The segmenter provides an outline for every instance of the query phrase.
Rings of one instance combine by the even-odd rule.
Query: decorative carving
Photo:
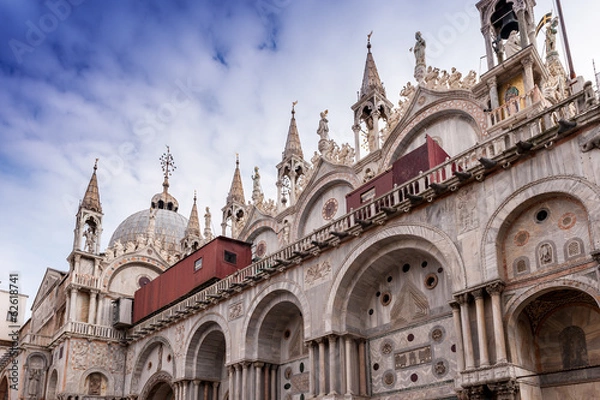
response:
[[[445,360],[441,359],[434,362],[433,365],[432,369],[433,373],[436,377],[440,378],[444,376],[448,373],[449,367],[449,363]]]
[[[553,251],[552,246],[548,243],[544,243],[539,246],[538,253],[539,261],[541,265],[545,265],[552,264],[553,262]]]
[[[395,353],[394,357],[396,370],[403,369],[417,365],[423,364],[430,363],[432,359],[431,346],[425,346],[423,347],[403,352]]]
[[[392,319],[401,323],[407,323],[426,316],[429,314],[429,304],[425,295],[420,291],[411,283],[407,281],[397,297],[391,312]]]
[[[463,233],[479,228],[479,221],[476,212],[477,202],[473,193],[473,189],[469,188],[465,188],[460,190],[457,196],[457,217],[459,224],[459,233]]]
[[[392,388],[394,385],[396,381],[396,374],[395,372],[390,370],[391,371],[388,371],[384,372],[382,379],[383,384],[388,388]]]
[[[598,132],[584,143],[581,148],[582,152],[586,152],[590,151],[594,149],[600,149],[600,131],[598,131]]]
[[[243,314],[243,302],[238,302],[240,303],[236,303],[229,306],[228,320],[233,320],[238,318],[242,316]]]
[[[308,287],[312,287],[321,282],[322,281],[329,279],[331,272],[331,265],[326,261],[321,264],[317,264],[311,267],[306,270],[305,281],[305,285]]]
[[[565,230],[567,230],[571,228],[576,224],[577,218],[575,214],[570,212],[569,212],[560,217],[558,225],[560,229]]]
[[[441,343],[443,341],[444,337],[444,329],[441,327],[435,327],[431,332],[430,336],[433,341],[437,343]]]
[[[292,376],[290,380],[291,384],[292,392],[294,394],[299,394],[308,392],[309,388],[309,373],[303,373],[296,375]]]
[[[387,340],[383,342],[381,346],[381,352],[383,355],[387,355],[392,353],[394,348],[393,342]]]
[[[262,189],[260,181],[259,167],[255,165],[254,169],[254,173],[251,177],[251,178],[253,182],[252,201],[255,205],[262,203],[264,199],[264,195]]]

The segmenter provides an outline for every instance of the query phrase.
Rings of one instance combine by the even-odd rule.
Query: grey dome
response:
[[[180,242],[185,236],[185,232],[188,222],[187,218],[173,211],[161,209],[154,209],[153,212],[156,213],[154,234],[155,238],[161,241],[166,245],[173,244],[179,246]],[[127,218],[117,227],[110,240],[108,247],[112,247],[118,239],[123,246],[128,242],[135,242],[140,234],[146,239],[150,218],[150,210],[148,209],[133,214]]]

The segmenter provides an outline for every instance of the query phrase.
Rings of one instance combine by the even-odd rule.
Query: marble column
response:
[[[69,320],[72,321],[76,321],[77,319],[77,298],[78,292],[77,288],[73,287],[71,288],[70,299],[70,307]]]
[[[209,400],[209,391],[211,383],[212,382],[204,381],[203,382],[203,400]]]
[[[367,395],[367,387],[366,364],[366,341],[363,339],[359,339],[359,345],[358,349],[359,355],[359,393],[362,397]]]
[[[479,365],[482,367],[489,366],[489,358],[487,338],[485,315],[484,304],[484,290],[480,288],[472,292],[473,296],[475,299],[476,311],[477,327],[478,341],[480,361]]]
[[[490,294],[492,302],[492,313],[494,330],[494,334],[496,354],[496,363],[507,363],[507,354],[506,345],[501,306],[501,294],[504,288],[504,284],[498,282],[486,287],[487,292]]]
[[[212,400],[218,400],[218,394],[219,382],[212,382]]]
[[[228,369],[228,381],[229,399],[231,400],[235,400],[235,394],[234,396],[235,390],[235,370],[234,366],[231,365],[227,367]]]
[[[495,66],[494,59],[494,53],[492,45],[492,41],[491,28],[489,25],[485,25],[481,31],[484,37],[485,45],[486,49],[486,53],[487,65],[489,71]]]
[[[354,391],[353,366],[352,359],[353,354],[352,350],[354,339],[349,336],[345,336],[345,345],[346,377],[346,395],[351,395],[355,394]]]
[[[235,386],[234,399],[237,400],[241,400],[242,386],[242,367],[239,363],[234,365],[235,371],[235,380],[236,378]]]
[[[263,397],[263,393],[262,388],[263,388],[262,381],[262,369],[264,365],[264,363],[260,362],[256,362],[254,363],[255,371],[255,395],[254,399],[259,400]]]
[[[199,400],[199,389],[200,381],[196,379],[192,381],[192,393],[191,400]]]
[[[337,389],[337,375],[340,368],[336,355],[337,335],[331,335],[328,337],[329,347],[329,376],[330,380],[329,387],[329,395],[334,395],[338,394]]]
[[[248,396],[248,369],[250,365],[250,363],[244,362],[242,364],[242,373],[241,394],[241,400],[251,400]]]
[[[465,351],[465,357],[466,369],[474,369],[474,356],[469,315],[469,294],[465,293],[456,297],[457,301],[460,305],[461,311],[461,321],[463,337],[463,347]]]
[[[307,344],[309,352],[309,363],[310,367],[309,376],[309,388],[308,399],[316,397],[316,373],[317,367],[316,362],[315,347],[312,341],[308,341]]]
[[[458,368],[459,372],[465,370],[465,362],[463,344],[463,338],[461,324],[460,305],[453,301],[450,305],[452,309],[454,328],[457,336],[456,349]]]
[[[184,381],[180,381],[181,389],[181,399],[183,400],[187,400],[187,388],[189,381],[185,380]]]
[[[522,60],[521,63],[523,67],[524,77],[524,86],[525,94],[529,93],[533,90],[535,85],[534,81],[533,62],[532,58],[527,57]]]
[[[270,395],[269,400],[277,400],[277,374],[278,366],[276,365],[271,365],[270,370]]]
[[[173,387],[174,399],[177,400],[181,400],[180,395],[180,387],[179,382],[173,382]]]
[[[319,359],[319,396],[323,396],[327,393],[325,385],[326,387],[325,354],[325,343],[323,337],[316,340],[318,345]]]
[[[354,133],[355,139],[355,161],[358,162],[361,158],[360,150],[361,148],[360,132],[361,132],[360,122],[357,120],[355,120],[355,123],[352,129]],[[351,210],[347,210],[348,212]]]
[[[91,290],[90,293],[90,299],[88,315],[88,323],[91,324],[96,324],[96,317],[97,301],[98,291],[96,290]]]
[[[491,105],[491,109],[494,110],[500,106],[499,99],[498,89],[497,84],[497,79],[494,75],[493,77],[490,77],[487,81],[487,86],[488,86]]]

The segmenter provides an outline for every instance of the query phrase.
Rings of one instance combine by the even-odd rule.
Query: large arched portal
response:
[[[600,391],[600,383],[597,379],[600,368],[600,309],[594,299],[583,291],[567,288],[557,288],[545,291],[532,296],[520,307],[514,319],[514,328],[509,331],[509,340],[513,362],[537,378],[540,386],[534,388],[541,398],[553,400],[568,398],[576,393],[576,398],[595,398]]]
[[[164,382],[159,382],[154,385],[150,390],[145,400],[174,400],[174,395],[173,391],[171,387],[168,383]]]
[[[193,398],[208,400],[219,400],[223,398],[228,388],[228,376],[225,364],[226,360],[226,341],[224,333],[218,323],[214,322],[207,322],[199,327],[193,336],[187,353],[186,362],[186,374],[194,377],[194,383],[190,388]]]
[[[282,290],[276,290],[263,298],[255,309],[248,326],[246,338],[246,357],[257,360],[249,368],[249,379],[246,383],[240,382],[240,389],[246,392],[248,398],[282,398],[301,396],[307,396],[309,389],[309,372],[308,351],[304,343],[304,320],[299,301],[290,293]]]

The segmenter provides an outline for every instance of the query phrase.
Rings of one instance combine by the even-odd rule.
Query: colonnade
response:
[[[173,383],[174,395],[174,400],[219,400],[219,390],[220,382],[216,381],[207,381],[199,379],[182,379]]]
[[[507,362],[507,355],[505,333],[502,319],[501,300],[501,294],[504,287],[501,282],[497,282],[478,288],[469,292],[465,292],[455,296],[456,302],[452,303],[453,317],[454,326],[458,337],[458,346],[457,350],[459,371],[469,370]],[[491,303],[495,357],[494,363],[490,358],[486,322],[486,312],[485,305],[488,293]],[[475,306],[476,322],[476,336],[471,330],[470,311]],[[478,366],[475,362],[474,341],[476,339],[479,352]]]

